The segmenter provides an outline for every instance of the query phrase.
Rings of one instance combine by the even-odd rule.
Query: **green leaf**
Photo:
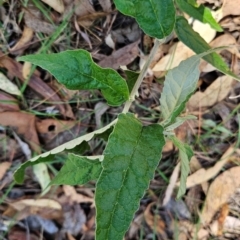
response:
[[[184,109],[186,103],[196,88],[200,73],[199,68],[200,58],[197,54],[180,63],[178,67],[174,68],[167,73],[165,80],[163,89],[160,100],[161,106],[161,110],[163,117],[165,127],[170,124],[174,123],[177,117]]]
[[[128,86],[129,92],[130,94],[138,78],[139,74],[139,73],[133,71],[127,70],[123,71],[125,72],[127,78],[126,79],[127,84]]]
[[[49,162],[53,161],[53,159],[55,155],[64,151],[68,151],[77,147],[83,143],[85,145],[84,141],[89,142],[96,134],[100,134],[106,131],[113,126],[116,122],[116,120],[115,120],[106,126],[100,129],[80,137],[72,140],[61,145],[56,148],[52,149],[52,150],[37,156],[31,159],[24,163],[16,170],[14,174],[14,178],[17,183],[23,183],[25,169],[30,166],[33,166],[39,163]]]
[[[121,105],[123,103],[127,100],[129,96],[128,89],[126,82],[117,72],[112,69],[102,68],[93,62],[91,55],[87,51],[83,50],[71,50],[53,54],[44,54],[32,55],[24,56],[17,59],[20,61],[27,61],[39,66],[44,69],[50,72],[60,83],[64,84],[67,88],[75,90],[88,89],[100,89],[103,95],[106,99],[109,104],[115,106]]]
[[[189,161],[190,161],[194,153],[193,153],[192,149],[188,145],[181,142],[175,137],[170,137],[170,138],[173,142],[175,146],[179,149],[179,153],[181,162],[181,169],[180,186],[177,195],[177,199],[181,198],[185,193],[186,191],[186,182],[188,175],[190,171]]]
[[[177,17],[176,19],[175,30],[178,37],[183,43],[191,49],[198,54],[201,53],[205,52],[210,49],[211,49],[209,45],[207,43],[198,33],[194,31],[185,18],[181,17]],[[240,78],[230,71],[230,70],[227,65],[220,56],[220,55],[216,53],[212,53],[208,55],[203,57],[203,59],[210,63],[220,71],[227,75],[231,76],[236,79],[240,81]]]
[[[153,37],[160,39],[167,37],[172,31],[174,27],[175,19],[175,8],[172,0],[117,0],[113,0],[118,10],[124,14],[135,18],[139,25],[142,30],[147,34]]]
[[[98,179],[99,176],[102,170],[102,167],[100,162],[99,159],[91,160],[89,158],[73,154],[68,154],[68,157],[65,163],[59,172],[56,176],[51,182],[51,185],[59,185],[63,184],[68,185],[78,185],[87,183],[88,181]]]
[[[135,212],[138,209],[140,200],[148,186],[161,157],[162,149],[165,143],[162,126],[158,124],[153,124],[148,126],[144,126],[133,116],[133,114],[119,114],[118,122],[109,138],[109,141],[104,152],[103,170],[97,183],[95,197],[97,216],[96,240],[102,240],[111,239],[118,240],[122,240],[124,235],[127,230]]]
[[[187,1],[185,0],[176,0],[176,2],[181,10],[185,12],[189,15],[198,20],[204,23],[206,23],[210,24],[211,27],[217,31],[222,32],[223,30],[213,17],[210,9],[202,5],[196,7]]]

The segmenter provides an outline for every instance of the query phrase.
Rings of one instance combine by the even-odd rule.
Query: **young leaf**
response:
[[[65,163],[55,178],[51,181],[51,185],[59,185],[63,184],[68,185],[77,185],[84,184],[91,180],[94,180],[98,178],[102,170],[102,167],[100,162],[99,159],[91,160],[89,158],[72,154],[68,154],[68,157]]]
[[[181,169],[180,186],[177,195],[177,197],[178,199],[182,197],[185,194],[186,190],[186,180],[190,171],[189,162],[193,155],[193,153],[192,149],[188,145],[181,142],[175,137],[170,137],[170,138],[173,142],[175,146],[179,149],[179,153],[181,162]]]
[[[129,0],[113,0],[118,10],[124,14],[135,18],[139,25],[145,33],[153,37],[160,39],[167,37],[172,31],[174,27],[175,19],[175,8],[172,0],[133,0],[135,1]]]
[[[210,49],[210,47],[207,43],[198,33],[194,31],[185,18],[181,17],[177,17],[176,19],[175,30],[178,37],[183,43],[191,49],[198,54],[201,53],[205,52]],[[210,63],[220,71],[227,75],[231,76],[236,79],[240,81],[240,78],[230,71],[227,65],[220,56],[219,54],[215,53],[211,53],[211,54],[204,56],[203,59]]]
[[[186,102],[187,102],[195,90],[198,82],[200,72],[198,66],[199,68],[200,59],[205,56],[212,54],[212,52],[222,49],[223,48],[214,48],[216,49],[211,49],[205,52],[191,57],[181,62],[178,67],[171,69],[167,74],[165,80],[163,89],[160,100],[162,113],[163,117],[163,125],[166,127],[174,123],[179,114],[184,110]]]
[[[111,239],[118,240],[122,240],[125,232],[126,232],[135,212],[139,206],[139,202],[148,186],[151,179],[153,178],[155,169],[159,162],[165,141],[163,134],[163,127],[158,124],[153,124],[148,126],[144,126],[131,114],[120,114],[116,125],[110,137],[104,153],[104,159],[102,163],[103,170],[97,182],[95,198],[97,215],[96,218],[97,223],[96,234],[96,240],[102,240]]]
[[[69,89],[77,90],[86,89],[100,89],[103,95],[106,99],[109,104],[115,106],[121,105],[123,103],[127,100],[129,96],[128,89],[127,85],[125,81],[117,72],[112,69],[104,68],[106,69],[100,67],[96,64],[93,61],[90,54],[84,50],[71,50],[53,54],[44,54],[32,55],[24,56],[17,59],[20,61],[28,61],[45,69],[51,73],[59,82],[63,84]]]
[[[211,27],[217,31],[222,32],[223,30],[213,17],[211,13],[210,9],[202,5],[199,6],[193,5],[187,1],[185,0],[176,0],[176,2],[180,9],[185,12],[189,15],[198,20],[204,23],[206,23],[210,24]]]
[[[73,149],[81,144],[85,144],[84,141],[89,141],[97,134],[103,133],[113,126],[116,122],[116,120],[106,126],[100,129],[80,137],[72,140],[61,145],[56,148],[52,149],[52,150],[37,156],[31,159],[24,163],[16,170],[14,174],[14,178],[16,182],[21,184],[23,182],[25,169],[30,166],[33,166],[39,163],[49,162],[53,161],[54,156],[57,154],[62,152],[66,150]]]
[[[161,111],[163,116],[164,122],[164,126],[173,123],[178,116],[184,109],[186,103],[196,88],[200,73],[199,68],[200,56],[196,55],[186,60],[181,62],[179,66],[169,71],[166,76],[163,89],[160,100],[161,106]]]

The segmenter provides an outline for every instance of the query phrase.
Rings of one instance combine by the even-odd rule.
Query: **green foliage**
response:
[[[103,128],[100,129],[72,140],[61,145],[55,148],[50,151],[46,152],[31,159],[24,163],[16,170],[14,174],[14,178],[17,183],[22,183],[24,179],[24,173],[26,168],[30,166],[33,166],[39,163],[44,162],[48,162],[53,161],[54,156],[59,153],[66,151],[75,152],[74,149],[79,148],[81,149],[83,145],[82,145],[83,143],[85,147],[86,142],[90,141],[95,135],[103,133],[111,128],[114,124],[114,120],[113,122]]]
[[[199,78],[200,72],[198,67],[200,62],[200,58],[197,54],[180,63],[180,65],[168,72],[164,85],[160,100],[161,106],[161,110],[163,117],[164,125],[168,125],[174,122],[176,118],[183,110],[187,101],[195,90]]]
[[[87,51],[83,50],[73,50],[71,51],[67,51],[54,54],[44,54],[32,55],[24,56],[17,59],[20,61],[27,61],[39,66],[44,69],[48,70],[59,82],[63,84],[69,89],[77,90],[88,89],[100,89],[103,95],[106,99],[109,105],[118,106],[125,102],[129,97],[127,85],[125,81],[117,72],[112,69],[103,69],[93,62],[91,56]]]
[[[124,14],[135,18],[139,25],[145,33],[155,38],[160,39],[167,37],[172,31],[174,27],[175,19],[175,10],[173,0],[117,0],[113,0],[118,10]]]
[[[222,32],[223,30],[213,17],[211,13],[210,9],[202,5],[198,6],[197,6],[196,2],[191,2],[184,0],[176,0],[176,2],[180,9],[185,12],[189,15],[198,20],[204,23],[206,23],[210,24],[211,27],[217,31]]]
[[[73,154],[70,153],[64,165],[61,169],[58,174],[51,182],[52,185],[59,185],[63,184],[70,185],[79,185],[84,184],[91,180],[97,180],[102,170],[102,167],[100,162],[98,158],[93,160],[86,157],[80,156]]]
[[[144,126],[131,114],[120,114],[116,125],[110,137],[104,153],[103,169],[97,183],[95,196],[97,215],[97,222],[96,239],[109,239],[122,240],[125,232],[126,232],[136,210],[138,209],[140,200],[148,186],[161,157],[161,152],[165,142],[163,134],[163,127],[157,124],[153,124],[149,126]]]
[[[181,163],[181,169],[180,186],[177,195],[177,197],[178,199],[182,197],[185,194],[186,190],[186,180],[188,175],[190,171],[189,162],[194,153],[193,153],[192,149],[188,145],[181,142],[175,137],[170,137],[174,144],[179,150],[179,154]]]
[[[210,49],[211,49],[209,45],[207,43],[198,33],[194,31],[185,18],[181,17],[177,17],[176,19],[175,30],[178,37],[183,43],[191,49],[198,54],[201,53],[205,52]],[[240,80],[240,78],[234,74],[230,71],[227,65],[220,56],[216,53],[212,53],[202,58],[211,64],[224,74],[231,76],[235,79]]]
[[[51,183],[56,184],[83,184],[91,180],[97,180],[95,199],[97,212],[96,221],[96,240],[122,240],[127,230],[135,212],[139,206],[139,202],[154,175],[155,170],[161,158],[162,149],[165,143],[165,138],[170,138],[178,149],[181,162],[181,170],[180,185],[177,197],[183,196],[186,190],[186,179],[189,173],[189,161],[193,155],[191,148],[186,144],[179,141],[174,135],[174,129],[182,124],[185,120],[194,118],[193,116],[179,117],[184,109],[187,101],[195,91],[199,77],[199,62],[202,57],[222,72],[240,80],[229,69],[219,55],[215,53],[216,49],[210,50],[210,46],[191,27],[185,18],[175,16],[175,8],[172,0],[114,0],[117,7],[121,12],[135,18],[145,33],[157,38],[165,38],[170,35],[175,25],[175,30],[180,40],[198,54],[184,61],[177,67],[169,71],[166,77],[160,101],[163,120],[162,124],[153,124],[145,126],[132,114],[126,113],[135,97],[137,90],[151,62],[149,58],[140,74],[126,70],[127,82],[118,73],[111,69],[103,69],[93,62],[89,53],[83,50],[68,51],[55,54],[48,54],[32,55],[19,58],[19,60],[31,62],[47,70],[69,89],[100,89],[110,105],[117,106],[127,101],[122,114],[115,120],[105,127],[70,141],[48,152],[42,154],[22,164],[13,176],[18,183],[23,183],[24,173],[26,167],[46,162],[52,161],[55,155],[65,151],[70,152],[65,164]],[[212,17],[208,9],[202,6],[198,7],[195,0],[176,0],[179,8],[195,18],[208,23],[220,32],[220,27]],[[87,156],[79,156],[89,147],[87,142],[96,136],[104,138],[107,144],[102,156],[91,157]],[[153,52],[159,47],[155,44]]]

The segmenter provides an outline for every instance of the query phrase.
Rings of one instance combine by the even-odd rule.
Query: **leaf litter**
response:
[[[119,111],[104,107],[94,115],[94,111],[98,107],[97,103],[104,100],[98,91],[69,93],[55,83],[55,78],[38,68],[31,74],[32,65],[23,65],[15,61],[15,57],[39,52],[44,41],[54,33],[70,9],[74,9],[73,15],[64,31],[45,50],[50,53],[79,48],[91,50],[92,56],[102,56],[97,63],[120,70],[119,66],[126,66],[132,70],[138,70],[140,59],[148,54],[150,45],[142,41],[141,35],[145,36],[134,21],[116,12],[110,1],[77,1],[59,0],[49,1],[45,0],[41,3],[42,9],[33,1],[25,6],[20,3],[9,5],[5,3],[1,7],[1,23],[4,23],[5,29],[1,34],[1,54],[0,61],[1,71],[23,94],[19,97],[8,92],[6,87],[0,93],[0,138],[1,142],[0,151],[1,155],[0,162],[0,196],[3,196],[12,180],[11,174],[18,164],[26,160],[12,131],[16,133],[20,140],[30,146],[31,151],[42,152],[46,149],[58,146],[60,142],[72,137],[82,131],[94,130],[102,124],[107,124]],[[177,163],[176,151],[171,144],[164,153],[164,158],[147,193],[141,202],[141,207],[135,218],[125,239],[139,239],[140,233],[147,239],[153,237],[156,229],[159,238],[172,239],[177,229],[181,239],[207,239],[211,236],[223,237],[228,233],[234,239],[238,239],[237,230],[239,222],[237,215],[238,183],[237,178],[239,159],[238,150],[225,158],[223,149],[211,150],[224,139],[227,149],[226,153],[235,149],[233,143],[237,141],[238,119],[236,114],[239,100],[227,97],[239,95],[239,86],[233,83],[231,78],[224,77],[211,66],[202,61],[200,68],[201,73],[198,88],[186,111],[200,118],[196,121],[189,121],[175,130],[177,136],[194,146],[195,154],[190,163],[191,172],[187,180],[188,191],[182,205],[171,200],[175,198],[177,187],[171,182],[171,193],[168,197],[172,203],[167,206],[162,203],[163,195],[158,193],[167,187],[172,171]],[[59,233],[63,239],[94,239],[94,181],[79,187],[62,186],[55,188],[51,187],[44,197],[39,197],[41,181],[37,180],[31,169],[28,169],[22,190],[22,197],[13,198],[18,186],[4,199],[4,205],[0,203],[0,214],[5,213],[4,217],[14,219],[17,211],[19,215],[15,220],[14,225],[7,234],[9,239],[46,238],[46,232],[53,237]],[[159,109],[155,108],[154,101],[148,92],[154,87],[161,92],[161,81],[167,70],[176,66],[183,60],[193,55],[192,50],[173,39],[160,49],[151,68],[155,76],[146,77],[134,110],[146,124],[154,122],[159,119]],[[194,20],[195,28],[205,32],[204,37],[211,46],[234,45],[220,53],[236,74],[239,70],[239,50],[237,46],[239,39],[239,1],[223,1],[223,6],[218,0],[202,1],[211,5],[216,19],[225,30],[214,38],[216,33],[205,25],[200,28]],[[60,156],[53,160],[56,162],[43,169],[52,178],[66,156]],[[187,207],[191,208],[191,219],[185,220],[178,213]],[[215,122],[214,129],[205,130],[204,121],[209,119]],[[223,133],[216,130],[225,127],[232,133],[231,137],[223,138]],[[98,148],[103,149],[104,142],[94,141],[98,146],[90,145],[93,151]],[[17,227],[21,218],[28,224],[21,228]],[[12,13],[21,13],[18,19],[7,10],[10,6]],[[25,207],[16,209],[21,201],[25,202]],[[24,227],[30,228],[31,233],[25,232]],[[54,110],[51,114],[47,109],[52,106]],[[199,219],[200,224],[196,224],[192,219]],[[111,43],[107,40],[107,36],[111,36]],[[5,227],[11,226],[4,220]],[[53,201],[55,206],[46,203]],[[32,221],[38,227],[31,226]],[[23,90],[23,83],[28,87]],[[201,204],[205,204],[201,212]]]

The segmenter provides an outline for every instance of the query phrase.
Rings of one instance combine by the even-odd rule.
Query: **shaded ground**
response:
[[[95,181],[83,186],[65,186],[51,187],[50,191],[43,196],[41,194],[49,178],[53,178],[61,167],[66,155],[63,154],[54,159],[53,163],[27,170],[24,185],[16,185],[13,180],[13,173],[16,168],[32,156],[53,148],[76,137],[92,131],[112,121],[122,109],[107,106],[99,91],[71,91],[64,88],[48,73],[27,63],[16,62],[16,57],[33,53],[50,53],[81,48],[90,51],[94,59],[100,66],[113,68],[124,74],[122,69],[126,67],[137,72],[142,66],[153,45],[153,40],[142,32],[134,20],[118,13],[110,1],[75,1],[18,1],[13,0],[2,3],[0,10],[0,137],[0,239],[85,239],[94,239],[94,220],[95,216],[94,193]],[[175,200],[176,187],[178,183],[179,168],[177,151],[170,142],[166,144],[161,162],[127,234],[125,239],[238,239],[240,235],[240,226],[239,215],[240,211],[239,192],[240,181],[239,136],[239,104],[240,84],[229,77],[223,75],[202,61],[198,90],[191,98],[185,112],[197,116],[198,120],[187,122],[176,130],[176,135],[182,140],[190,144],[195,154],[190,163],[191,173],[187,182],[188,190],[186,196],[180,201]],[[169,42],[161,46],[139,91],[139,96],[131,109],[145,124],[158,122],[160,116],[159,99],[166,71],[193,54],[189,49],[182,44],[174,36]],[[228,1],[205,0],[201,2],[215,11],[219,10],[214,16],[223,28],[225,32],[217,33],[206,25],[200,25],[195,20],[192,25],[212,47],[233,44],[232,48],[222,51],[221,55],[235,74],[240,75],[239,55],[240,3],[234,0]],[[104,139],[95,139],[90,143],[91,147],[88,153],[94,155],[100,155],[105,145]]]

